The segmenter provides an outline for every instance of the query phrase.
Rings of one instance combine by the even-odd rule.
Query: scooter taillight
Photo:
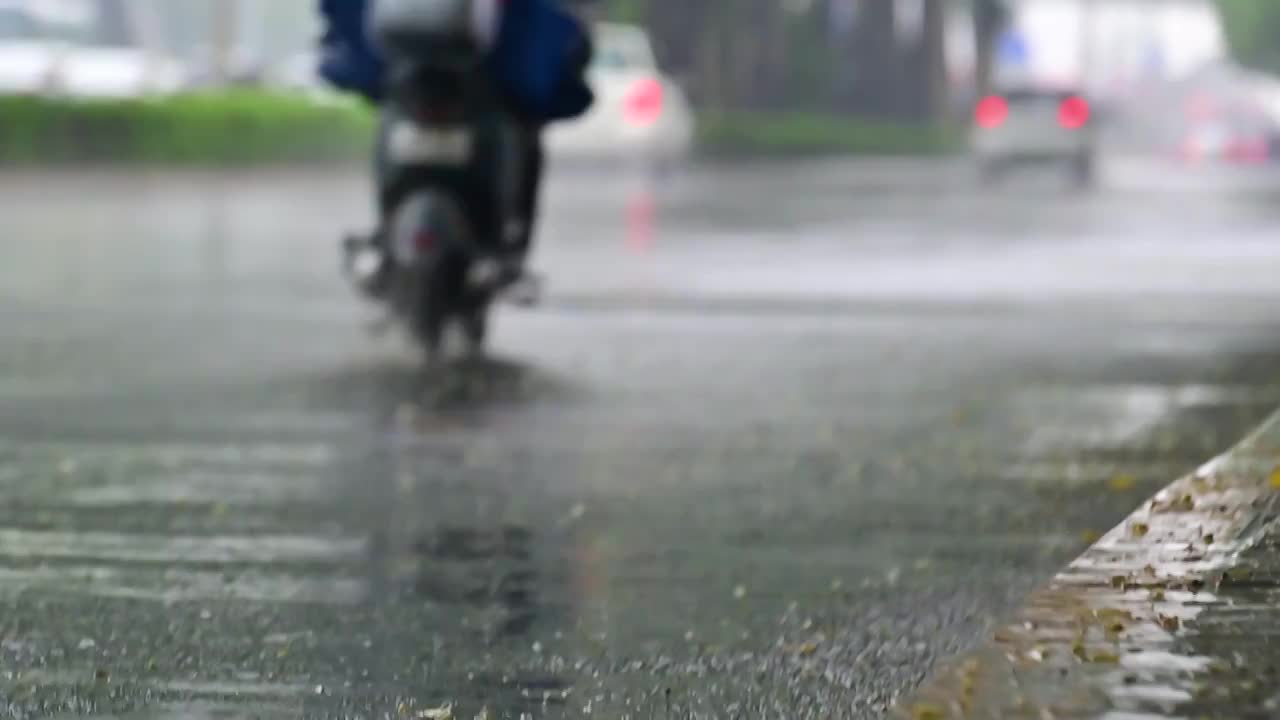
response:
[[[437,234],[432,230],[424,229],[416,233],[414,237],[414,246],[417,251],[423,253],[431,251],[437,244]]]

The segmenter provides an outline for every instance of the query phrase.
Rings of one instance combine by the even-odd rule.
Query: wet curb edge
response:
[[[1280,485],[1280,416],[1277,412],[1237,446],[1160,491],[1028,599],[1012,620],[999,626],[985,645],[940,667],[920,689],[894,705],[889,717],[910,720],[947,720],[955,718],[1024,718],[1163,717],[1192,700],[1186,678],[1226,671],[1211,659],[1183,654],[1177,641],[1194,626],[1195,618],[1218,603],[1217,593],[1226,584],[1246,581],[1240,568],[1242,555],[1272,534]]]

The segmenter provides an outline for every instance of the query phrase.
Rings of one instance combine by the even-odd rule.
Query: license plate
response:
[[[427,128],[408,122],[402,122],[393,127],[388,140],[389,154],[394,161],[405,163],[464,165],[471,160],[473,141],[471,132],[464,128]]]

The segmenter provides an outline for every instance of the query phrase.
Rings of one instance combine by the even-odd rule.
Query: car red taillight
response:
[[[1090,106],[1086,100],[1078,96],[1070,96],[1061,101],[1058,112],[1058,122],[1063,129],[1072,130],[1082,129],[1090,120]]]
[[[988,96],[980,101],[976,106],[974,119],[978,126],[985,129],[993,129],[999,127],[1007,120],[1009,112],[1008,102],[1002,96]]]
[[[1229,144],[1225,151],[1227,158],[1234,162],[1249,164],[1258,164],[1267,162],[1270,150],[1268,142],[1264,138],[1252,137],[1246,137],[1234,141]]]
[[[627,121],[633,125],[644,126],[652,125],[660,118],[663,111],[665,96],[664,88],[660,82],[650,77],[636,82],[630,89],[624,101],[624,114]]]

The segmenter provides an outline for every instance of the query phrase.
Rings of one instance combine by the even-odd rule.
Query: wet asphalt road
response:
[[[1094,195],[1066,195],[1052,181],[978,193],[955,167],[826,164],[698,169],[655,186],[630,177],[573,173],[552,184],[540,261],[551,292],[537,311],[503,311],[490,360],[452,363],[427,374],[406,343],[366,332],[371,315],[340,284],[332,236],[364,222],[366,193],[359,174],[324,180],[293,175],[5,175],[0,182],[0,717],[188,718],[407,717],[452,704],[454,718],[853,718],[876,717],[942,658],[974,644],[994,620],[1165,482],[1225,447],[1279,404],[1280,184],[1266,177],[1186,178],[1138,168]]]

